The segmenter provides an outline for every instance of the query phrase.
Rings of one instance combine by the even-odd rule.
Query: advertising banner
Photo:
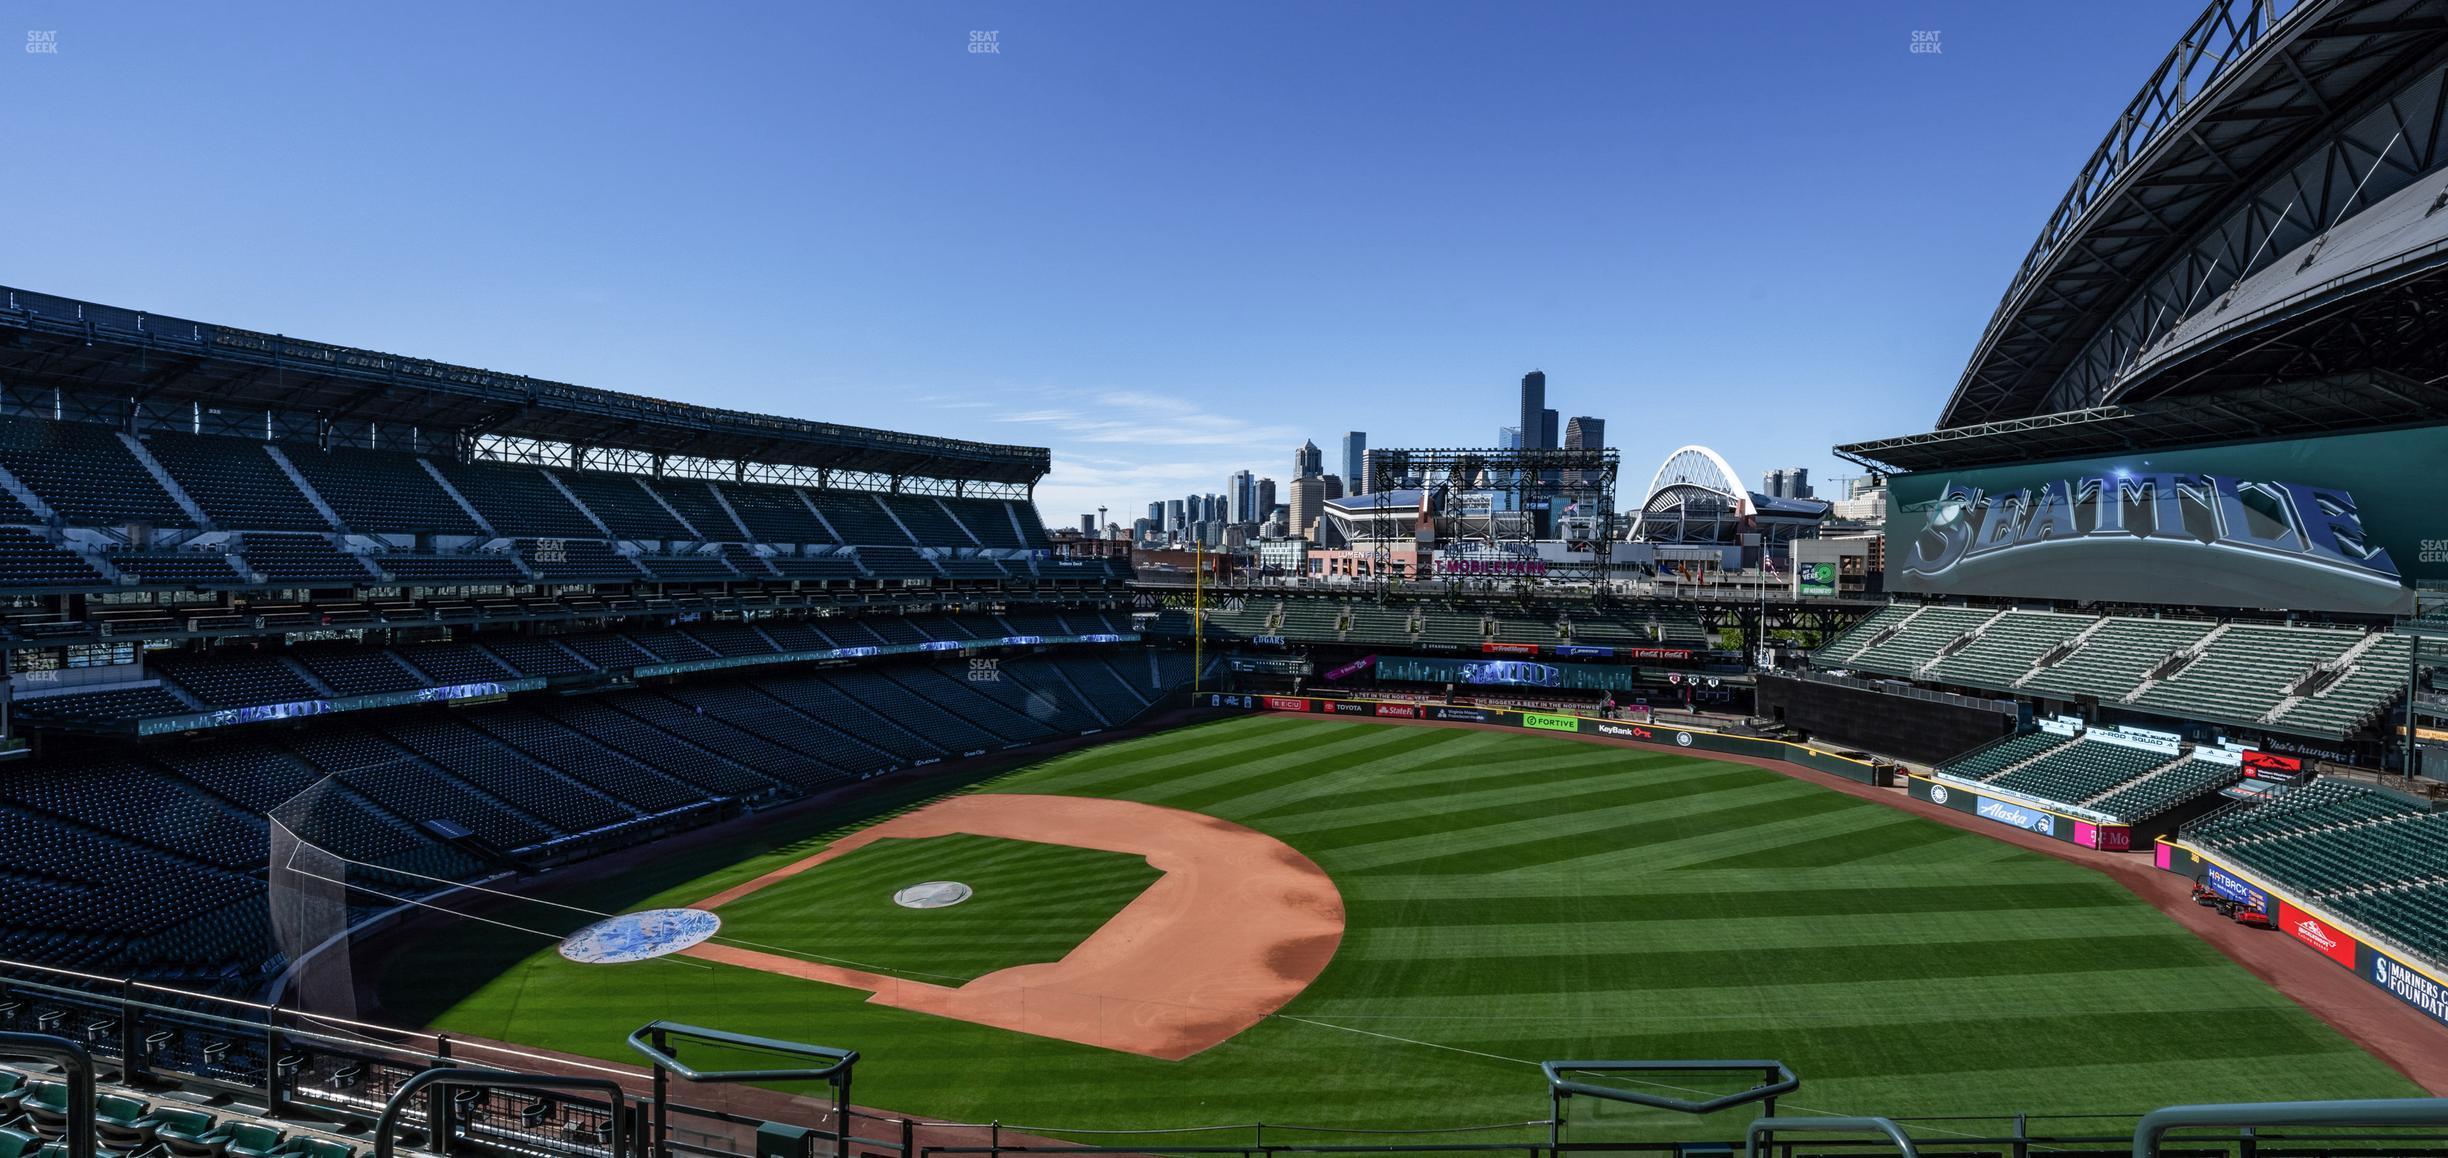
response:
[[[1535,655],[1539,653],[1538,645],[1525,643],[1490,641],[1482,644],[1483,654]]]
[[[1582,718],[1574,715],[1558,715],[1524,711],[1521,715],[1522,725],[1527,728],[1571,732],[1577,733],[1581,731]]]
[[[1809,562],[1796,565],[1797,594],[1804,597],[1823,597],[1836,595],[1838,578],[1837,565],[1833,562]]]
[[[1304,712],[1309,711],[1309,702],[1306,698],[1293,697],[1267,696],[1262,698],[1264,705],[1271,710],[1283,711]]]
[[[2199,853],[2164,842],[2160,843],[2160,866],[2183,872],[2192,864],[2202,865],[2204,883],[2216,894],[2272,913],[2275,923],[2296,939],[2442,1025],[2448,1027],[2448,986],[2436,973],[2403,960],[2339,928],[2335,923],[2281,898],[2273,898],[2258,884],[2211,862]]]
[[[2357,968],[2360,943],[2356,938],[2337,929],[2326,922],[2281,899],[2278,903],[2277,923],[2290,934],[2348,969]]]
[[[2383,953],[2370,951],[2371,964],[2366,976],[2377,986],[2444,1025],[2448,1025],[2448,986]]]
[[[2121,825],[2102,825],[2078,819],[2070,821],[2073,831],[2072,842],[2084,847],[2113,851],[2129,851],[2131,844],[2131,828]]]
[[[1389,657],[1379,661],[1377,675],[1380,680],[1395,682],[1443,683],[1545,687],[1563,687],[1563,671],[1556,665],[1519,660],[1463,660],[1417,657]]]
[[[135,734],[146,736],[299,718],[307,716],[426,703],[480,703],[501,699],[512,693],[543,689],[548,681],[538,676],[501,681],[483,682],[264,705],[257,705],[136,720]]]
[[[2174,450],[1898,476],[1890,482],[1888,588],[1906,592],[2298,609],[2370,614],[2408,614],[2415,586],[2448,584],[2448,516],[2432,481],[2448,455],[2448,425],[2416,429]]]
[[[2303,760],[2298,757],[2250,749],[2240,752],[2241,764],[2247,777],[2282,783],[2292,781],[2303,771]]]
[[[1616,654],[1615,649],[1611,647],[1588,645],[1565,644],[1556,646],[1551,650],[1560,657],[1607,658]]]
[[[2057,817],[2047,812],[1984,796],[1976,796],[1975,813],[1984,818],[2043,835],[2056,836]]]
[[[1327,671],[1323,678],[1328,681],[1339,681],[1375,665],[1378,657],[1373,654],[1340,665]]]
[[[2219,896],[2244,904],[2258,911],[2271,912],[2271,900],[2265,892],[2219,867],[2212,865],[2206,867],[2203,883]]]
[[[1416,718],[1421,713],[1416,705],[1404,703],[1381,702],[1375,706],[1375,715],[1384,717]]]

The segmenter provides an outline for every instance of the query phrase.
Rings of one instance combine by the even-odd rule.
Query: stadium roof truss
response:
[[[2374,370],[2327,378],[2197,396],[2160,399],[2003,420],[1837,446],[1836,454],[1877,472],[1893,474],[2122,453],[2161,448],[2301,437],[2327,433],[2448,423],[2448,388]]]
[[[693,459],[720,477],[947,493],[1022,494],[1051,468],[1046,448],[974,442],[708,407],[242,330],[0,287],[0,407],[19,413],[265,438],[656,473],[679,458]]]
[[[2088,159],[2011,280],[1938,423],[1956,427],[2096,405],[2119,397],[2127,370],[2176,326],[2246,276],[2320,238],[2343,218],[2448,165],[2448,105],[2440,71],[2448,57],[2448,21],[2432,0],[2213,0],[2164,59]]]

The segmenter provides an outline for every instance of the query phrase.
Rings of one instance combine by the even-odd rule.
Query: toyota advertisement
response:
[[[2448,456],[2448,425],[2416,429],[1897,476],[1890,484],[1888,588],[1904,592],[2404,614],[2412,610],[2412,590],[2417,584],[2448,583],[2448,517],[2429,483]]]

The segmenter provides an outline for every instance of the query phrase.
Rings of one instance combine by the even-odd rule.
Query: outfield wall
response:
[[[2019,796],[1995,794],[1913,773],[1908,777],[1910,795],[1915,799],[2086,848],[2110,851],[2129,851],[2132,843],[2131,826],[2074,816]]]
[[[1869,688],[1765,673],[1757,680],[1757,713],[1829,742],[1923,763],[1938,763],[2013,733],[2019,722],[2015,715],[1931,698],[1893,694]]]
[[[2348,931],[2350,925],[2248,871],[2221,861],[2183,842],[2162,837],[2153,846],[2156,867],[2196,879],[2224,897],[2268,913],[2280,929],[2312,949],[2441,1024],[2448,1027],[2448,972],[2395,950],[2381,948],[2364,936]]]
[[[1774,759],[1862,783],[1891,787],[1895,781],[1892,766],[1807,745],[1765,738],[1734,735],[1697,727],[1666,726],[1640,721],[1460,705],[1244,693],[1192,692],[1191,707],[1230,711],[1265,711],[1455,722],[1540,732],[1596,735],[1666,745],[1694,751],[1733,754]]]

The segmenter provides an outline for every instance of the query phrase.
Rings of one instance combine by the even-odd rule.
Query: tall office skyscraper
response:
[[[1252,509],[1252,521],[1262,523],[1270,519],[1277,503],[1277,485],[1275,479],[1262,477],[1256,481]]]
[[[1352,431],[1344,435],[1342,441],[1342,470],[1346,493],[1355,495],[1366,493],[1370,490],[1370,481],[1365,473],[1365,456],[1367,437],[1366,432]]]
[[[1566,449],[1600,449],[1604,447],[1604,420],[1588,416],[1574,416],[1566,425],[1562,446]],[[1568,472],[1568,481],[1574,485],[1582,485],[1595,480],[1596,472],[1576,470]]]
[[[1303,444],[1295,450],[1293,473],[1293,478],[1296,479],[1323,474],[1322,452],[1312,441],[1304,440]]]
[[[1554,449],[1559,447],[1559,416],[1557,411],[1552,409],[1543,409],[1540,413],[1539,440],[1536,445],[1538,449]]]
[[[1787,470],[1787,482],[1788,492],[1785,497],[1799,499],[1809,499],[1815,497],[1808,480],[1808,469],[1803,467],[1794,467]]]
[[[1147,518],[1151,525],[1161,530],[1165,524],[1165,507],[1162,501],[1148,503]]]
[[[1325,496],[1325,483],[1329,476],[1313,474],[1297,478],[1291,482],[1289,537],[1314,539],[1313,526],[1320,516]]]
[[[1085,513],[1080,516],[1080,527],[1084,537],[1093,538],[1097,537],[1099,532],[1094,515]]]
[[[1517,426],[1507,426],[1499,428],[1498,443],[1499,449],[1522,449],[1521,428]]]
[[[1518,428],[1521,448],[1530,449],[1551,446],[1553,442],[1543,443],[1538,441],[1544,427],[1542,419],[1545,409],[1545,393],[1546,381],[1543,371],[1533,370],[1521,378]]]
[[[1779,498],[1786,497],[1787,478],[1784,469],[1774,469],[1764,472],[1762,480],[1763,485],[1762,492],[1766,497]]]
[[[1182,500],[1167,500],[1164,530],[1169,537],[1178,537],[1182,535],[1186,526],[1186,514],[1185,505]]]
[[[1228,505],[1227,520],[1235,525],[1256,521],[1252,514],[1252,506],[1255,496],[1255,476],[1249,470],[1235,471],[1228,479]]]

